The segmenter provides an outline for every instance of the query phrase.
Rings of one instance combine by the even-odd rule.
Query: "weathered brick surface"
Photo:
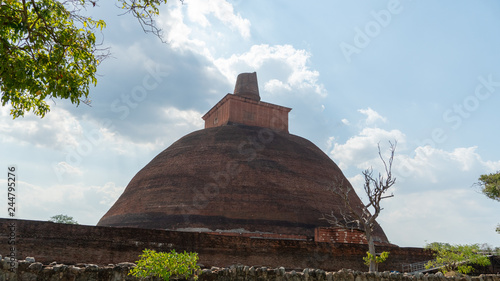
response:
[[[278,132],[269,129],[239,125],[228,125],[200,130],[186,135],[158,155],[140,171],[135,175],[118,200],[103,217],[97,225],[104,226],[122,226],[144,228],[169,229],[203,228],[208,232],[223,230],[270,233],[290,235],[314,236],[315,227],[329,227],[329,222],[319,219],[325,214],[330,214],[333,210],[340,217],[339,209],[344,203],[326,188],[339,178],[345,178],[338,166],[320,149],[308,140],[291,134]],[[351,205],[361,211],[362,203],[353,190],[350,194]],[[374,232],[381,240],[387,242],[387,238],[378,224]]]
[[[365,236],[363,231],[355,229],[333,228],[317,228],[315,231],[315,241],[321,242],[344,243],[367,244],[366,236]]]
[[[234,95],[244,97],[256,101],[260,101],[260,97],[256,72],[251,73],[242,73],[238,75],[233,93]]]
[[[329,243],[298,240],[285,240],[216,235],[194,232],[182,232],[148,229],[103,227],[59,224],[39,221],[0,219],[0,229],[7,229],[9,224],[15,222],[16,226],[16,242],[17,258],[34,257],[37,261],[48,263],[55,261],[67,264],[88,263],[104,265],[136,261],[144,248],[166,251],[172,250],[198,252],[200,259],[200,263],[208,267],[214,266],[225,267],[235,264],[245,264],[257,266],[277,267],[282,266],[288,269],[319,268],[326,270],[338,270],[344,268],[359,270],[366,270],[361,257],[366,256],[367,246],[358,244]],[[380,266],[380,270],[401,270],[401,264],[428,260],[432,258],[431,253],[418,248],[377,247],[377,251],[391,251],[388,260]],[[3,230],[0,234],[0,254],[5,257],[9,254],[8,236]]]
[[[350,229],[335,227],[319,227],[315,229],[315,234],[314,241],[321,242],[344,243],[363,244],[367,244],[367,240],[364,231],[356,229]],[[376,244],[381,245],[386,244],[375,241]]]
[[[205,128],[217,127],[233,123],[261,127],[288,133],[288,113],[292,109],[268,103],[249,99],[231,94],[228,94],[202,117],[205,122]]]
[[[338,166],[320,149],[308,140],[288,133],[288,113],[292,109],[260,101],[256,72],[239,74],[233,95],[229,93],[202,117],[205,121],[205,129],[186,135],[155,157],[152,161],[136,174],[118,200],[100,220],[97,225],[178,230],[197,230],[207,232],[239,233],[243,236],[267,238],[284,234],[287,240],[314,236],[314,228],[330,226],[326,220],[319,220],[326,214],[340,215],[340,209],[345,203],[328,190],[334,182],[343,181],[350,190],[349,201],[355,212],[361,213],[363,205]],[[380,226],[376,224],[373,235],[379,241],[388,243],[388,239]],[[362,242],[362,237],[346,237],[342,241]]]
[[[280,239],[285,239],[304,240],[313,240],[309,237],[304,235],[290,235],[284,234],[262,233],[250,233],[226,232],[222,232],[218,231],[220,232],[205,232],[208,234],[220,235],[229,236],[237,236],[255,238],[259,238]],[[318,241],[321,242],[329,242],[327,241]]]

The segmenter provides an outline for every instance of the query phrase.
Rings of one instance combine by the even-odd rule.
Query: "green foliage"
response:
[[[60,215],[56,215],[51,217],[49,220],[50,221],[55,223],[72,224],[78,224],[78,222],[73,219],[73,217],[61,214]]]
[[[498,201],[500,201],[500,172],[496,172],[498,173],[491,173],[487,175],[481,175],[477,184],[481,187],[481,192],[489,198]],[[500,234],[500,225],[497,225],[496,230],[496,232]]]
[[[8,104],[12,105],[11,114],[14,118],[22,116],[27,112],[31,111],[36,115],[42,117],[51,109],[46,100],[55,98],[68,99],[74,104],[78,105],[82,101],[89,104],[88,98],[90,86],[96,85],[97,81],[95,75],[100,59],[107,57],[107,49],[97,49],[95,32],[103,29],[106,25],[104,21],[81,15],[80,12],[96,5],[96,1],[88,0],[0,0],[0,90],[2,107]],[[152,17],[158,14],[158,6],[167,0],[118,0],[124,9],[131,13],[139,20],[145,31],[152,32],[158,35],[160,30],[156,28]]]
[[[129,274],[139,278],[144,278],[156,276],[161,278],[164,280],[168,280],[171,278],[186,278],[184,279],[192,278],[197,281],[200,267],[197,265],[198,257],[197,253],[176,253],[174,249],[170,253],[158,252],[146,248],[141,255],[136,267],[130,270]]]
[[[389,254],[389,252],[385,251],[381,253],[380,256],[375,256],[373,255],[369,252],[367,252],[367,256],[365,257],[363,257],[364,263],[368,266],[370,266],[371,261],[375,261],[376,264],[384,262],[388,258]]]
[[[495,200],[500,201],[500,172],[496,172],[498,173],[491,173],[487,175],[481,175],[479,179],[478,185],[481,186],[482,190],[481,190],[483,194],[484,194],[489,198]]]
[[[441,267],[440,270],[444,273],[455,271],[463,274],[467,274],[473,271],[472,265],[488,266],[491,263],[488,257],[479,253],[481,249],[478,244],[468,245],[451,245],[447,243],[439,243],[435,242],[427,245],[425,248],[435,251],[436,260],[430,261],[426,264],[426,269],[437,267]]]

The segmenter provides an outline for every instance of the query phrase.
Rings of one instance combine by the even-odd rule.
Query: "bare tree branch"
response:
[[[385,174],[378,173],[378,177],[374,177],[372,168],[367,169],[362,172],[365,180],[364,186],[364,190],[368,198],[368,202],[365,206],[361,206],[361,212],[353,207],[349,197],[352,187],[345,182],[345,178],[336,177],[331,185],[327,189],[340,199],[343,205],[342,207],[339,206],[338,214],[342,217],[340,219],[333,210],[330,214],[323,215],[320,219],[324,219],[333,226],[349,229],[360,229],[364,231],[369,247],[369,253],[374,257],[376,256],[374,243],[374,239],[372,234],[376,225],[376,219],[383,209],[379,203],[384,199],[392,197],[394,195],[384,195],[395,183],[396,179],[392,174],[392,168],[397,142],[394,143],[390,142],[390,156],[387,162],[382,155],[380,144],[378,144],[378,154],[384,166]],[[372,260],[370,263],[370,271],[376,271],[376,263]]]

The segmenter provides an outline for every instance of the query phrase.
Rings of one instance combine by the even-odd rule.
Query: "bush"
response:
[[[447,243],[432,243],[425,246],[425,248],[435,251],[436,260],[430,261],[425,265],[427,269],[438,267],[445,275],[448,272],[457,271],[463,274],[467,274],[473,271],[472,265],[488,266],[491,263],[488,257],[479,253],[481,249],[478,244],[468,245],[451,245]]]
[[[369,266],[371,261],[375,261],[376,264],[384,262],[388,257],[389,256],[389,252],[385,251],[378,256],[374,256],[369,253],[371,252],[367,252],[366,251],[367,255],[366,257],[363,257],[364,263],[368,266]]]
[[[136,262],[137,266],[130,270],[129,274],[140,278],[144,278],[156,276],[168,281],[171,277],[176,279],[181,278],[190,279],[188,278],[198,279],[198,274],[201,268],[197,265],[198,257],[197,253],[176,253],[174,249],[170,253],[162,252],[156,252],[155,250],[145,249],[141,255],[139,255],[140,260]]]
[[[51,217],[49,220],[50,222],[68,224],[73,224],[78,225],[78,222],[73,219],[73,217],[62,214],[58,215],[56,215]]]

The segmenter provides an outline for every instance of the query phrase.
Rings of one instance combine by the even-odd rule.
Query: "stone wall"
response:
[[[66,264],[91,263],[100,265],[115,264],[123,262],[135,262],[145,248],[167,252],[173,249],[179,252],[186,251],[199,253],[200,263],[208,267],[214,266],[225,267],[236,264],[246,264],[256,266],[277,267],[282,266],[288,269],[318,268],[334,271],[346,268],[363,271],[367,269],[361,258],[366,255],[367,245],[359,244],[332,243],[287,239],[276,239],[218,235],[194,232],[183,232],[148,229],[104,227],[60,224],[39,221],[0,219],[0,255],[7,256],[10,252],[8,226],[15,224],[15,242],[16,258],[34,257],[39,261],[45,263],[57,262]],[[390,251],[389,259],[380,266],[381,271],[390,270],[401,271],[402,264],[431,260],[433,254],[420,248],[402,248],[394,246],[379,246],[376,251]]]
[[[334,272],[329,272],[318,269],[311,269],[307,268],[301,271],[291,270],[287,270],[283,267],[275,268],[240,266],[232,266],[228,268],[221,268],[213,267],[210,269],[203,269],[198,281],[230,281],[234,280],[245,281],[355,281],[500,281],[500,274],[488,274],[475,277],[445,277],[441,273],[433,274],[422,274],[410,275],[406,274],[385,272],[377,273],[367,273],[350,270],[342,270]],[[132,276],[128,275],[129,270],[136,265],[129,263],[112,264],[105,266],[99,266],[92,264],[86,264],[68,265],[53,263],[45,265],[39,262],[28,262],[23,260],[19,262],[19,267],[12,272],[7,262],[0,262],[0,280],[21,280],[56,281],[63,280],[67,281],[71,280],[78,281],[107,281],[140,280]]]

